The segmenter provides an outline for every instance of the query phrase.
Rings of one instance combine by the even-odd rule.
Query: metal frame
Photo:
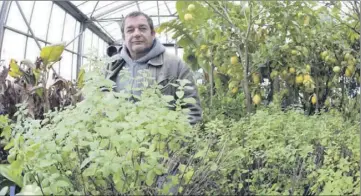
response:
[[[141,11],[140,4],[143,2],[136,1],[126,2],[107,10],[102,9],[116,2],[112,2],[98,8],[99,0],[95,5],[91,13],[85,14],[78,7],[82,5],[88,2],[88,1],[82,3],[76,6],[69,1],[52,1],[49,19],[46,25],[48,26],[45,40],[34,35],[34,33],[30,25],[32,21],[32,16],[34,12],[35,2],[32,9],[30,19],[26,18],[19,2],[15,1],[17,5],[22,17],[28,28],[27,33],[5,25],[6,23],[12,1],[3,1],[0,11],[0,50],[2,49],[4,34],[6,29],[26,36],[25,49],[26,50],[29,37],[33,38],[40,50],[41,48],[39,41],[40,41],[46,45],[51,44],[48,40],[49,26],[51,21],[54,3],[57,5],[68,14],[74,17],[76,21],[76,25],[80,24],[79,32],[77,34],[77,28],[74,29],[74,38],[65,46],[68,46],[76,40],[78,42],[73,44],[72,50],[66,48],[64,49],[72,54],[72,60],[71,77],[73,77],[73,70],[74,54],[77,54],[76,69],[76,75],[77,77],[83,60],[84,31],[87,27],[91,32],[99,37],[98,42],[98,46],[101,38],[104,42],[104,45],[113,45],[116,41],[103,26],[100,22],[115,21],[113,22],[121,23],[122,21],[121,17],[117,18],[106,18],[108,15],[120,12],[135,4],[140,12]],[[157,17],[159,24],[161,17],[177,17],[176,15],[172,14],[169,6],[165,0],[164,3],[170,15],[160,15],[160,4],[157,0],[157,11],[158,15],[149,15],[154,18]],[[170,43],[166,43],[163,45],[170,47],[174,46],[177,54],[177,45]],[[63,22],[62,40],[64,35],[64,27],[65,23]],[[78,48],[75,52],[75,44],[78,44]],[[96,13],[98,10],[103,12],[99,13]],[[65,14],[64,21],[67,19]],[[0,60],[1,58],[1,51],[0,53]],[[25,51],[24,55],[26,55],[26,51]]]
[[[46,42],[48,39],[49,29],[52,16],[53,6],[54,8],[54,2],[52,2],[50,13],[48,22],[47,27],[46,38]]]
[[[110,3],[100,7],[94,10],[94,12],[95,12],[108,6],[112,4],[117,3],[117,1],[114,1]],[[91,14],[91,12],[90,12],[85,15],[87,15]],[[90,18],[91,18],[91,17],[90,16]]]
[[[93,11],[92,11],[90,16],[88,17],[91,18],[92,18],[92,16],[94,13],[99,3],[99,2],[98,0],[95,6],[94,5]]]
[[[37,1],[33,1],[33,4],[31,12],[29,21],[30,25],[31,25],[33,14],[36,2]],[[28,41],[28,37],[26,35],[26,38],[24,50],[24,54],[23,58],[25,59],[26,58],[27,50]],[[29,30],[27,32],[29,35]]]
[[[166,1],[164,1],[164,3],[170,15],[172,15],[171,11]]]
[[[4,28],[6,29],[22,35],[33,38],[34,37],[30,34],[26,34],[28,33],[19,30],[9,26],[6,26],[5,24]],[[51,44],[51,43],[43,39],[36,37],[36,39],[46,44]],[[77,52],[67,49],[63,49],[73,54],[78,54]]]
[[[128,2],[115,7],[111,9],[105,11],[94,16],[95,19],[100,19],[100,18],[119,10],[120,9],[133,4],[137,2],[135,1],[131,2]]]
[[[112,22],[120,21],[124,20],[120,17],[116,18],[107,18],[94,20],[94,21],[101,22]],[[157,17],[161,18],[168,17],[172,17],[176,18],[179,16],[175,15],[149,15],[149,17]],[[105,26],[107,26],[106,24]]]
[[[86,21],[86,27],[102,39],[109,44],[111,44],[115,41],[104,32],[96,25],[90,20],[91,19],[79,10],[79,8],[75,6],[75,5],[68,1],[53,1],[54,3],[55,4],[62,8],[64,11],[71,15],[77,20],[82,23],[85,23]]]
[[[80,71],[80,67],[82,62],[83,52],[83,48],[84,36],[80,36],[78,42],[78,48],[77,59],[77,63],[76,76],[77,78]],[[83,22],[80,23],[79,33],[83,33],[87,27],[87,24]]]
[[[5,30],[5,25],[6,19],[9,11],[10,3],[12,2],[8,1],[3,1],[0,11],[0,61],[1,59],[1,54],[4,36]]]
[[[26,18],[24,13],[18,1],[15,1],[16,4],[19,10],[21,15],[23,18],[23,19],[27,26],[29,31],[31,32],[32,38],[34,38],[34,40],[36,43],[40,51],[42,47],[40,46],[39,41],[35,35],[29,23]]]
[[[138,11],[141,11],[140,6],[138,1],[136,1],[136,6],[137,4]]]

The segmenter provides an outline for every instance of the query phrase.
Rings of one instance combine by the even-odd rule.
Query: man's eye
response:
[[[132,29],[128,29],[127,32],[129,33],[135,31]]]

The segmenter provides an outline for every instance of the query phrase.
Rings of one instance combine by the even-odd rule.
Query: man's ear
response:
[[[156,30],[152,30],[151,33],[151,35],[155,37],[156,32],[154,31]]]

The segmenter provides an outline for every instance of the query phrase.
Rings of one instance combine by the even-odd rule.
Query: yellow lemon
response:
[[[253,83],[258,84],[260,83],[260,77],[258,73],[254,73],[253,75],[252,73],[252,77]]]
[[[232,90],[233,95],[234,94],[238,92],[238,87],[234,87]]]
[[[304,81],[310,81],[311,80],[311,76],[309,74],[305,74],[307,75],[304,75]]]
[[[303,75],[301,74],[295,77],[297,78],[295,80],[296,84],[302,84],[303,82]]]
[[[193,18],[192,14],[187,13],[187,14],[184,15],[184,20],[188,21],[193,19]]]
[[[258,94],[257,94],[253,96],[252,100],[255,105],[258,105],[261,101],[261,96]]]
[[[341,69],[339,66],[335,66],[334,65],[333,70],[335,73],[339,73]]]
[[[190,12],[194,10],[195,10],[195,5],[193,4],[189,4],[188,7],[188,11],[190,11]]]
[[[234,65],[238,63],[238,57],[236,56],[232,56],[231,59],[231,64]]]
[[[352,71],[348,68],[346,68],[345,73],[346,78],[347,77],[351,77],[352,75]]]
[[[296,72],[296,69],[292,67],[290,69],[289,67],[289,71],[292,75],[293,74]]]
[[[314,104],[318,103],[317,102],[317,96],[315,95],[313,95],[311,99],[311,103]]]

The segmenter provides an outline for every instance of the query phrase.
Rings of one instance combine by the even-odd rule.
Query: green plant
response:
[[[40,55],[34,63],[27,59],[22,60],[19,64],[15,59],[11,59],[9,67],[3,69],[0,75],[0,82],[1,86],[0,91],[0,114],[8,114],[11,119],[16,111],[16,104],[27,102],[28,114],[33,118],[43,118],[43,113],[46,113],[51,110],[73,104],[80,100],[80,95],[77,94],[80,87],[70,81],[66,80],[56,73],[52,66],[56,63],[61,60],[61,56],[65,46],[61,43],[47,46],[41,49]],[[14,82],[8,81],[8,76],[14,78]],[[50,78],[54,80],[55,83],[49,84]]]

